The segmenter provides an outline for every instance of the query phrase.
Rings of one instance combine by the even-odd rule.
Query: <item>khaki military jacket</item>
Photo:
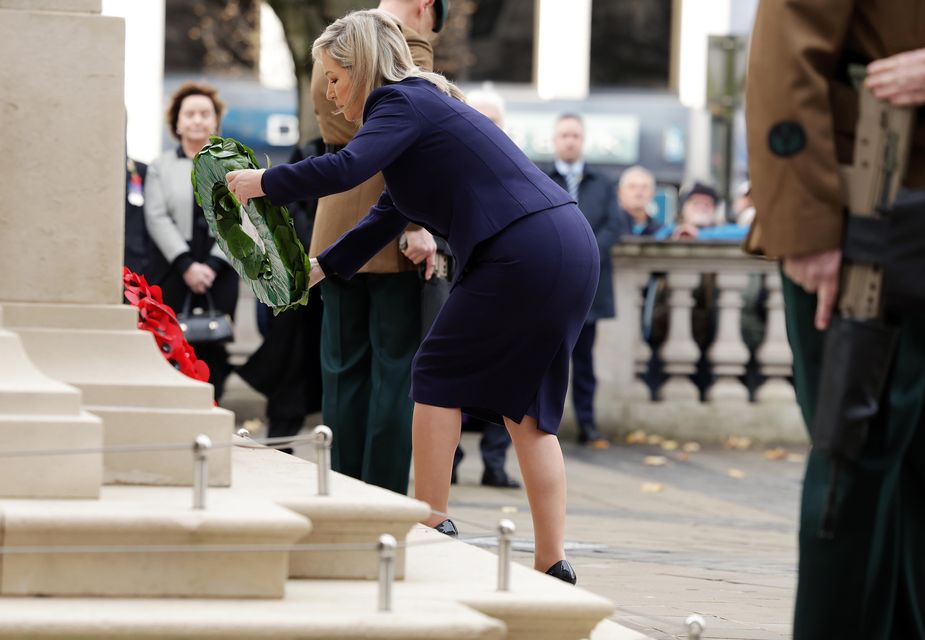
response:
[[[384,188],[384,180],[380,172],[359,186],[348,191],[321,198],[318,203],[309,254],[314,257],[331,245],[367,215],[368,211],[377,201]],[[344,145],[350,141],[359,128],[356,124],[349,122],[341,115],[334,115],[336,108],[333,102],[326,99],[327,82],[321,64],[314,64],[312,75],[311,94],[322,137],[326,144]],[[382,273],[394,273],[415,269],[414,265],[401,254],[397,240],[388,245],[361,268],[359,272]],[[402,25],[402,31],[409,45],[415,65],[427,71],[433,70],[433,51],[429,42],[410,28]]]
[[[746,114],[749,172],[757,214],[746,242],[746,250],[774,257],[790,257],[817,253],[841,246],[845,212],[839,165],[851,165],[859,99],[847,75],[848,63],[865,64],[894,54],[925,47],[925,0],[760,0],[751,40],[746,85]],[[914,133],[905,186],[925,188],[925,120],[920,109]]]

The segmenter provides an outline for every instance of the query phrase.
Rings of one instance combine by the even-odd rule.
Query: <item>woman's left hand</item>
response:
[[[261,181],[265,169],[255,170],[251,169],[230,171],[226,176],[226,180],[229,189],[235,196],[241,205],[245,207],[251,198],[264,196],[265,194],[262,188]]]

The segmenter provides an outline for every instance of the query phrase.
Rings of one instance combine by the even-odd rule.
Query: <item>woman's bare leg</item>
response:
[[[505,424],[512,438],[531,510],[534,528],[535,546],[534,568],[544,572],[557,562],[565,558],[564,539],[566,500],[566,481],[564,461],[557,436],[538,430],[535,418],[525,416],[519,424],[505,417]]]
[[[414,403],[412,444],[413,448],[414,483],[415,498],[429,504],[433,510],[446,513],[448,509],[448,500],[454,454],[460,438],[461,426],[461,410]],[[444,516],[432,515],[422,522],[432,528],[444,520]]]

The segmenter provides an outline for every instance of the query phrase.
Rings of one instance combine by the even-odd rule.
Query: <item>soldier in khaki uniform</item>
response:
[[[321,355],[323,390],[322,410],[324,421],[335,431],[331,465],[336,471],[403,494],[407,492],[411,454],[412,403],[409,396],[412,360],[420,341],[420,301],[421,283],[416,264],[426,260],[429,277],[436,244],[428,231],[410,225],[404,235],[408,245],[402,252],[398,241],[386,247],[361,269],[361,274],[349,281],[335,277],[326,278],[320,287],[324,303],[321,338]],[[354,189],[319,199],[309,254],[315,257],[365,217],[384,189],[384,179],[379,173]],[[417,66],[430,71],[433,67],[433,50],[424,33],[439,30],[445,19],[447,0],[381,0],[379,7],[398,19]],[[335,104],[326,99],[327,83],[320,64],[313,66],[311,96],[327,152],[336,152],[352,139],[359,127],[336,112]]]
[[[794,356],[794,384],[807,425],[813,425],[824,337],[837,297],[846,213],[838,165],[851,165],[858,112],[858,95],[847,75],[848,64],[868,65],[867,83],[876,97],[897,104],[922,104],[925,94],[925,4],[921,0],[761,0],[751,42],[746,95],[750,173],[757,216],[745,245],[748,250],[782,260],[788,332]],[[795,639],[852,639],[925,638],[925,365],[925,317],[900,316],[900,341],[885,395],[857,465],[843,474],[837,484],[838,523],[831,540],[818,536],[831,471],[829,459],[815,451],[809,456],[802,497],[799,576],[794,628]],[[925,189],[925,123],[920,116],[914,131],[905,185],[909,190]]]

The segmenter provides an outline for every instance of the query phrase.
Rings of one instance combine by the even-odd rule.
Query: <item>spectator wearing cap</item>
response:
[[[719,209],[720,198],[716,189],[709,183],[697,180],[681,189],[681,206],[677,225],[666,225],[655,234],[655,239],[663,239],[717,241],[743,241],[748,229],[729,224],[720,224]]]
[[[623,226],[623,218],[618,209],[614,184],[605,176],[589,167],[583,159],[584,125],[582,118],[575,114],[564,114],[557,120],[554,132],[555,167],[550,173],[551,178],[571,195],[588,221],[595,235],[600,255],[600,278],[596,294],[583,328],[573,351],[572,362],[572,398],[579,428],[578,441],[592,448],[608,448],[609,443],[597,428],[594,416],[593,401],[596,383],[593,367],[593,348],[596,332],[596,322],[600,319],[616,317],[612,278],[611,249],[618,242]]]

